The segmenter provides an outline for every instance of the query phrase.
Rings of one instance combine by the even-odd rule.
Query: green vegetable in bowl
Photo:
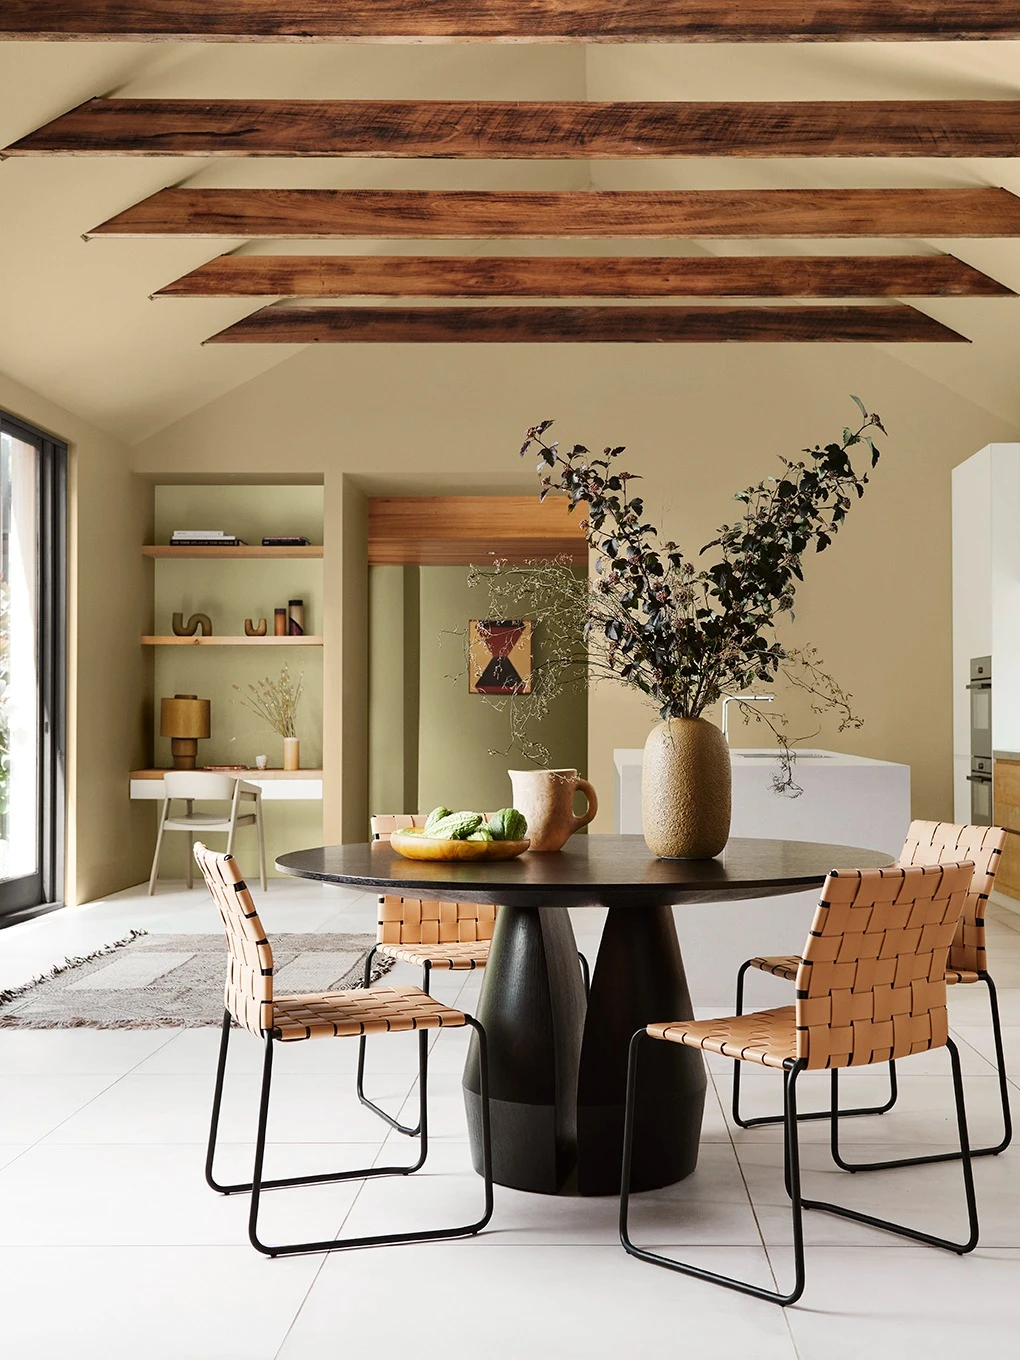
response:
[[[438,822],[450,816],[452,811],[443,806],[438,806],[429,813],[423,830],[423,835],[432,837],[432,827]]]
[[[488,826],[484,824],[465,838],[469,841],[484,842],[492,842],[495,838]]]
[[[488,820],[487,825],[492,834],[493,840],[510,841],[519,841],[525,838],[528,827],[527,821],[523,814],[511,807],[501,809],[493,814]]]
[[[440,840],[465,840],[483,824],[482,814],[464,811],[449,814],[426,826],[425,833],[429,838]]]

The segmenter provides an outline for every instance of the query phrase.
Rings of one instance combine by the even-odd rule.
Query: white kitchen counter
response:
[[[795,798],[772,791],[772,777],[779,769],[774,750],[745,748],[732,751],[733,791],[732,836],[796,840],[852,845],[898,853],[910,821],[910,771],[909,766],[817,749],[798,751],[793,776],[804,792]],[[641,833],[641,773],[643,754],[642,749],[619,749],[613,752],[616,769],[615,829],[620,833]]]
[[[795,798],[773,792],[771,780],[778,767],[776,751],[745,748],[732,751],[733,789],[731,836],[796,840],[856,846],[899,854],[910,820],[910,766],[818,749],[799,750],[793,776],[804,792]],[[732,1006],[735,971],[742,961],[756,954],[799,954],[812,920],[817,893],[813,892],[741,902],[694,905],[675,909],[694,1005],[715,1008]],[[619,749],[613,752],[616,772],[615,830],[624,833],[641,833],[641,773],[643,750]],[[748,980],[748,1006],[784,1004],[793,998],[790,990],[765,977]]]

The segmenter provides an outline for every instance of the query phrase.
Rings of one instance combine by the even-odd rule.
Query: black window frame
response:
[[[0,882],[0,928],[63,905],[65,864],[67,707],[67,592],[68,444],[0,410],[0,430],[34,446],[37,451],[37,540],[39,721],[38,762],[38,853],[36,874]]]

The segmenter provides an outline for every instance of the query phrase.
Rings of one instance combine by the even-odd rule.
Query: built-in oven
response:
[[[984,757],[971,757],[971,771],[968,776],[971,792],[971,803],[970,820],[972,825],[985,826],[992,826],[992,759]]]
[[[975,825],[992,825],[992,730],[991,725],[992,679],[991,656],[972,658],[970,665],[970,680],[968,687],[970,698],[970,746],[971,766],[968,778],[971,790],[971,823]]]

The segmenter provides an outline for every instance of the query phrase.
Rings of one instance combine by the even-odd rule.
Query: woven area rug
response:
[[[135,1029],[218,1026],[222,1022],[226,948],[222,934],[150,934],[133,930],[131,935],[87,956],[67,959],[48,973],[12,990],[0,991],[0,1028],[48,1029],[61,1028]],[[306,993],[362,986],[365,957],[375,940],[368,934],[274,934],[274,984],[280,993]],[[389,971],[394,961],[377,957],[373,964],[373,981]]]

